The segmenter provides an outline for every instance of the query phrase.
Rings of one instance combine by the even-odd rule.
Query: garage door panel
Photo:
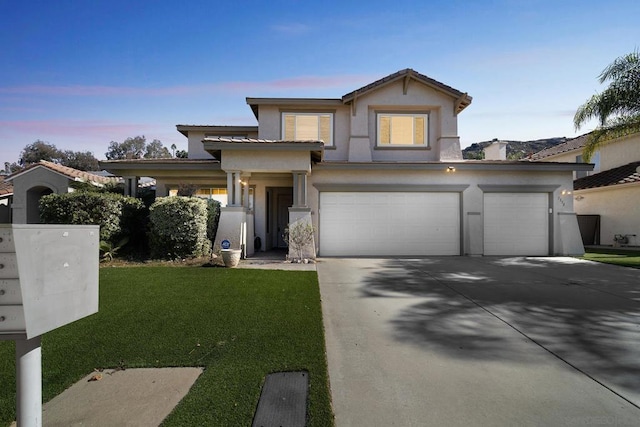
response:
[[[549,249],[549,234],[548,193],[485,193],[484,198],[484,255],[548,255]]]
[[[320,196],[320,254],[326,256],[384,256],[407,255],[459,255],[460,217],[459,193],[391,193],[375,192],[345,193],[323,192]]]

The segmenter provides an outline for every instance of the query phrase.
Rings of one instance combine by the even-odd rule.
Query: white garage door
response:
[[[459,193],[385,192],[320,192],[320,219],[319,230],[320,256],[389,256],[412,255],[460,255],[460,200]]]
[[[484,255],[549,255],[549,211],[548,193],[484,193]]]

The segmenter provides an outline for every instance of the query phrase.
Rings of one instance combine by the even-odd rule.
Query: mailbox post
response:
[[[98,300],[99,226],[39,224],[19,225],[0,225],[0,340],[14,340],[16,344],[16,406],[18,427],[40,427],[42,423],[42,372],[40,338],[42,334],[97,312]]]

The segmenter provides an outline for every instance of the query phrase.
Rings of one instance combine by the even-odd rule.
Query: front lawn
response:
[[[271,372],[307,369],[310,380],[308,416],[310,426],[333,426],[328,383],[319,291],[316,272],[307,272],[181,267],[128,267],[124,268],[101,268],[100,273],[100,313],[44,335],[42,346],[43,368],[43,398],[45,403],[96,368],[117,368],[201,366],[206,369],[188,394],[165,421],[165,426],[234,426],[251,425],[264,377]],[[13,343],[1,341],[0,350],[0,426],[15,420],[15,368]]]
[[[636,268],[640,268],[640,251],[624,250],[618,250],[614,248],[610,249],[602,248],[596,249],[588,249],[583,258],[588,260],[624,266]]]

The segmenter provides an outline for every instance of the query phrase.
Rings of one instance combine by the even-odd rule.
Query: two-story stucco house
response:
[[[576,171],[574,185],[574,206],[578,217],[583,238],[585,244],[626,245],[640,246],[640,163],[640,132],[604,143],[596,152],[591,160],[594,164],[593,172]],[[532,155],[533,161],[583,162],[582,153],[588,135],[583,135],[551,148]]]
[[[312,224],[316,231],[313,249],[321,256],[530,255],[576,254],[583,251],[573,206],[573,172],[591,170],[591,164],[494,160],[462,161],[457,118],[471,104],[472,98],[467,94],[406,68],[338,98],[246,98],[258,122],[257,126],[178,125],[177,129],[188,138],[189,159],[118,161],[101,162],[102,167],[117,175],[125,177],[133,192],[138,176],[151,176],[157,179],[157,196],[173,195],[182,184],[198,185],[197,195],[223,200],[218,240],[227,239],[250,256],[257,250],[284,247],[283,233],[288,224],[300,221]]]

